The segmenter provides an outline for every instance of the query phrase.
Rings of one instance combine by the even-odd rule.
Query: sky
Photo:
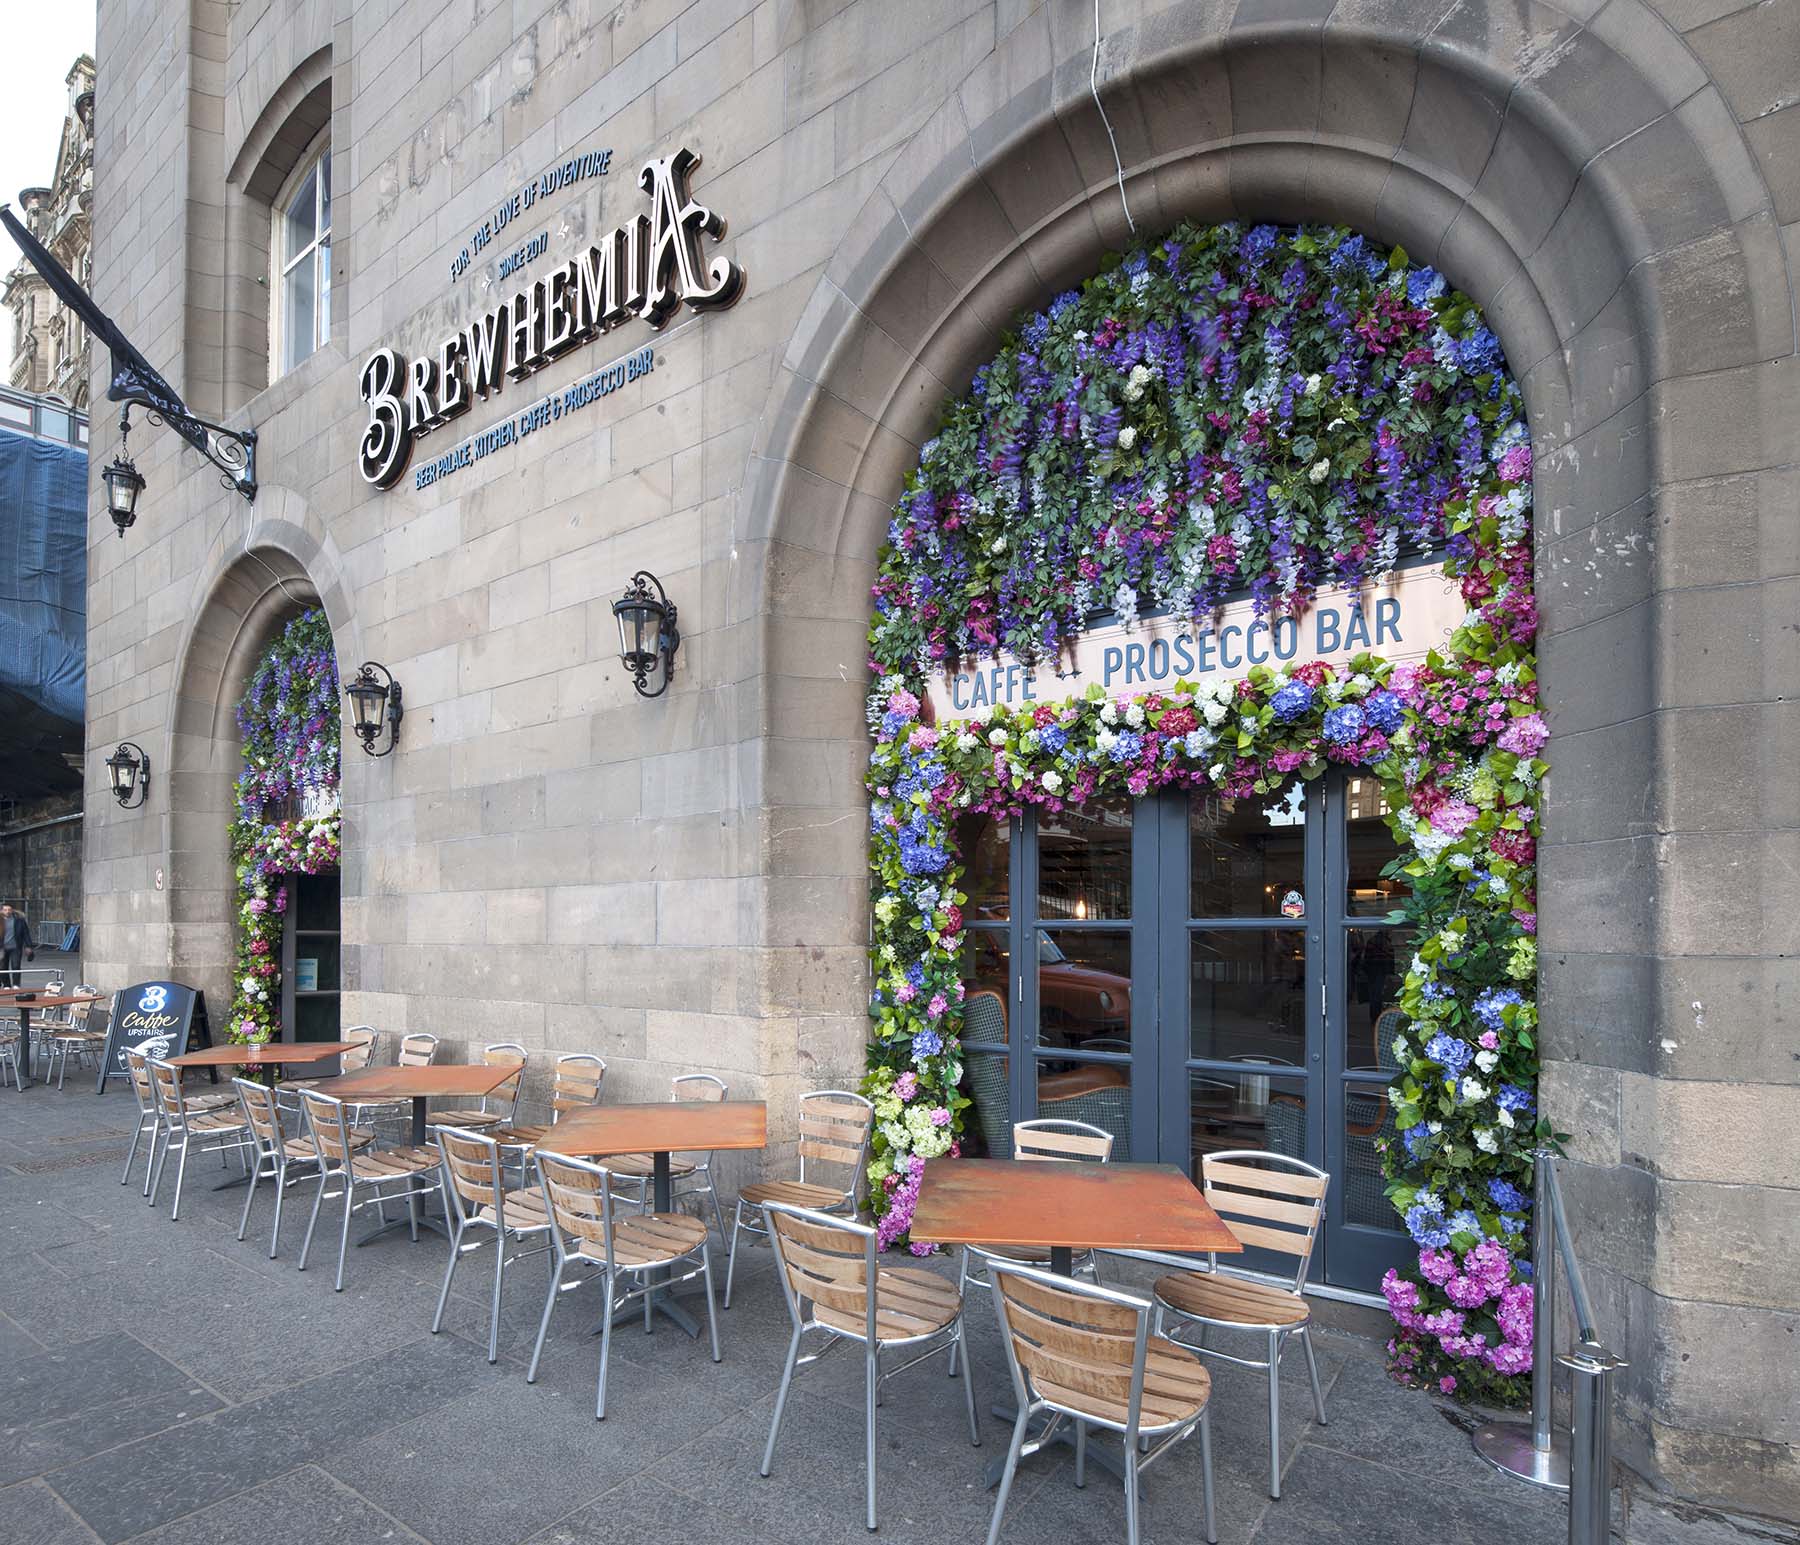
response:
[[[95,45],[95,0],[59,0],[55,3],[22,5],[6,25],[6,47],[0,50],[0,198],[18,212],[18,192],[22,187],[48,185],[53,177],[60,130],[67,107],[66,74],[79,53],[93,53]],[[10,272],[19,260],[18,250],[0,231],[0,273]],[[12,349],[12,320],[9,308],[0,315],[0,332],[6,344],[4,359],[10,361]]]

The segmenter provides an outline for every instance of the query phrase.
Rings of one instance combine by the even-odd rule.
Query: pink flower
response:
[[[1434,831],[1450,837],[1460,837],[1479,816],[1477,807],[1460,800],[1448,800],[1431,815],[1431,825]]]
[[[895,1081],[894,1092],[903,1101],[909,1101],[914,1098],[918,1091],[918,1080],[915,1072],[909,1069],[901,1074]]]
[[[930,1017],[935,1018],[941,1017],[945,1012],[948,1006],[947,1002],[941,992],[932,996],[927,1005],[927,1011]]]
[[[1499,1046],[1499,1038],[1493,1030],[1485,1030],[1478,1038],[1478,1045],[1485,1050],[1497,1050]]]
[[[1453,1375],[1444,1375],[1438,1382],[1438,1388],[1444,1395],[1452,1394],[1457,1386],[1457,1382]]]
[[[906,1003],[913,1001],[917,995],[917,989],[909,982],[903,982],[895,990],[895,997],[897,1002]]]
[[[1442,1287],[1455,1275],[1456,1265],[1454,1257],[1448,1250],[1421,1250],[1419,1265],[1420,1274],[1431,1284]]]
[[[940,1106],[932,1109],[930,1115],[930,1119],[934,1127],[944,1127],[951,1123],[952,1117],[950,1109]]]
[[[1497,743],[1501,749],[1521,756],[1534,757],[1549,738],[1549,731],[1541,715],[1536,712],[1514,718],[1506,730],[1500,735]]]

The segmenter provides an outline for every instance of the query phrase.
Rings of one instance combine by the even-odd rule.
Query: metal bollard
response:
[[[1612,1460],[1610,1434],[1613,1371],[1625,1365],[1596,1341],[1583,1340],[1574,1351],[1557,1359],[1571,1374],[1571,1438],[1569,1520],[1569,1545],[1608,1545],[1610,1530]]]

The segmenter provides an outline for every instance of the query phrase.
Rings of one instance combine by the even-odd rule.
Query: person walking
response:
[[[15,987],[20,985],[19,974],[23,962],[35,959],[35,944],[28,921],[24,915],[9,904],[0,904],[0,987]]]

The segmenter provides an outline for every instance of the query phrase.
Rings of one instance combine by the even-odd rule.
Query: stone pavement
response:
[[[630,1329],[616,1337],[606,1422],[592,1419],[597,1352],[592,1304],[559,1307],[536,1386],[523,1380],[545,1275],[535,1259],[510,1268],[499,1364],[485,1363],[486,1251],[465,1263],[440,1336],[427,1333],[447,1251],[440,1237],[395,1235],[351,1255],[345,1292],[333,1294],[329,1246],[302,1275],[294,1269],[312,1186],[291,1193],[278,1260],[269,1261],[266,1183],[246,1242],[235,1240],[242,1190],[213,1191],[221,1175],[211,1159],[190,1173],[180,1222],[152,1208],[118,1178],[133,1105],[123,1088],[97,1099],[89,1081],[0,1095],[0,1541],[39,1545],[427,1541],[442,1545],[674,1540],[692,1544],[862,1540],[860,1365],[844,1352],[798,1376],[771,1481],[756,1476],[786,1341],[786,1314],[766,1248],[741,1259],[734,1307],[721,1315],[722,1365],[666,1323],[650,1338]],[[1464,1415],[1388,1382],[1373,1344],[1327,1333],[1318,1347],[1331,1425],[1314,1425],[1298,1357],[1284,1391],[1284,1498],[1265,1494],[1265,1406],[1255,1374],[1216,1370],[1215,1439],[1219,1538],[1234,1542],[1489,1540],[1502,1518],[1507,1545],[1551,1545],[1566,1535],[1561,1503],[1489,1471],[1469,1450]],[[890,1541],[983,1541],[992,1503],[981,1468],[1004,1449],[1008,1428],[986,1410],[1007,1393],[996,1323],[982,1306],[970,1318],[984,1446],[967,1445],[960,1393],[935,1362],[888,1384],[879,1425],[880,1535]],[[1065,1451],[1026,1462],[1008,1507],[1006,1539],[1070,1544],[1124,1539],[1122,1498],[1104,1471],[1077,1492]],[[1199,1539],[1199,1446],[1185,1445],[1145,1478],[1147,1541]],[[1645,1539],[1744,1539],[1667,1513]]]

